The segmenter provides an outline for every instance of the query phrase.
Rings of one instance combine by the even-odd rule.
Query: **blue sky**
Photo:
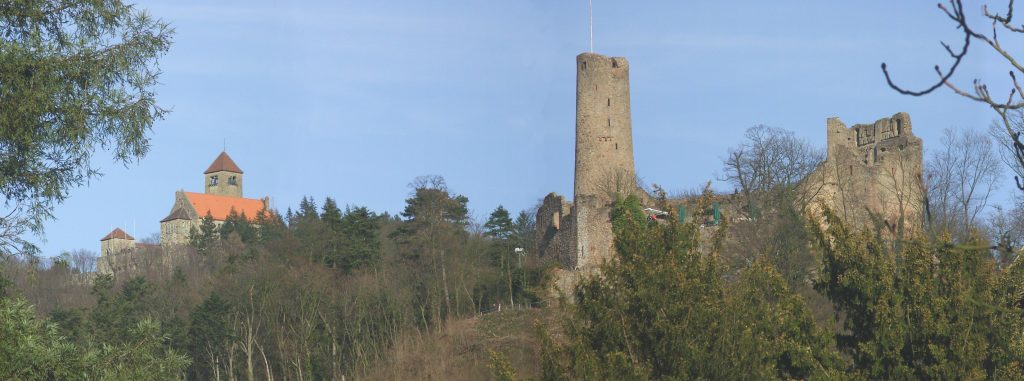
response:
[[[572,196],[574,130],[575,56],[588,49],[587,1],[198,1],[141,1],[138,6],[171,23],[177,32],[170,52],[160,63],[159,103],[173,111],[153,127],[151,153],[139,162],[124,168],[100,152],[93,161],[106,175],[77,190],[55,212],[56,220],[47,223],[43,256],[81,248],[98,251],[100,237],[120,226],[139,239],[157,233],[178,189],[202,191],[202,173],[224,146],[245,173],[246,197],[270,196],[278,210],[296,206],[303,195],[335,198],[340,204],[367,206],[376,211],[401,212],[412,178],[430,173],[444,176],[453,191],[469,196],[472,214],[481,220],[500,203],[513,211],[529,208],[550,191]],[[887,88],[878,65],[887,61],[900,82],[915,88],[933,82],[932,65],[950,63],[938,40],[960,41],[950,21],[929,1],[808,2],[804,1],[687,2],[671,1],[618,2],[594,0],[594,51],[630,59],[635,157],[639,176],[670,190],[694,189],[720,175],[721,159],[751,125],[764,124],[785,128],[823,148],[826,117],[837,116],[849,125],[870,122],[903,110],[910,113],[915,133],[933,148],[945,127],[986,128],[995,114],[946,90],[924,97],[901,96]],[[966,87],[974,77],[989,78],[994,94],[1003,94],[1007,66],[978,44],[956,78]],[[1001,197],[1008,195],[1013,178],[1007,176]],[[1012,51],[1021,51],[1020,43],[1005,42]]]

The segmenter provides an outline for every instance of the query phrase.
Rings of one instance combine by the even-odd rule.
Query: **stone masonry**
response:
[[[571,203],[553,192],[545,197],[535,216],[540,257],[557,258],[565,270],[595,270],[603,261],[613,257],[614,250],[610,216],[611,206],[617,195],[636,194],[648,206],[653,204],[651,196],[637,186],[632,143],[629,86],[629,65],[626,59],[590,53],[577,55],[576,131],[574,197]],[[829,118],[827,124],[828,155],[826,159],[800,185],[803,194],[810,195],[804,200],[812,216],[820,218],[822,207],[829,207],[846,220],[862,226],[876,221],[881,222],[893,233],[919,231],[922,225],[923,195],[921,184],[922,158],[922,140],[913,135],[909,115],[899,113],[871,124],[859,124],[848,128],[837,118]],[[685,204],[685,200],[669,200],[671,204]]]
[[[910,117],[905,113],[898,113],[890,117],[880,119],[871,124],[858,124],[848,128],[836,117],[827,119],[827,158],[801,185],[809,192],[815,195],[808,206],[813,216],[820,216],[822,206],[828,207],[845,220],[858,225],[865,225],[877,222],[884,223],[889,233],[898,233],[901,228],[904,233],[918,232],[922,231],[924,196],[922,178],[922,168],[923,144],[921,139],[913,135]]]

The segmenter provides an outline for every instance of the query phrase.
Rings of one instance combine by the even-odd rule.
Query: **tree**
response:
[[[154,88],[159,77],[158,60],[169,48],[173,31],[166,23],[120,1],[69,1],[42,0],[10,2],[0,6],[0,104],[0,188],[6,212],[0,214],[0,254],[34,253],[35,249],[22,235],[29,233],[42,234],[42,223],[50,217],[54,206],[68,197],[70,190],[100,175],[90,159],[97,148],[111,149],[115,161],[126,164],[142,158],[149,150],[148,133],[155,120],[161,119],[166,111],[156,104]]]
[[[980,132],[968,130],[956,130],[946,129],[943,134],[942,145],[938,150],[934,151],[926,164],[925,172],[928,189],[927,206],[929,227],[933,234],[944,232],[950,233],[958,240],[966,240],[977,226],[977,218],[987,206],[989,196],[996,187],[1002,172],[996,153],[988,136]]]
[[[746,199],[749,213],[753,218],[758,210],[776,206],[781,202],[790,202],[800,201],[787,192],[794,190],[796,185],[812,172],[823,159],[823,153],[805,141],[798,138],[791,131],[762,125],[758,125],[746,129],[745,142],[736,147],[730,148],[727,156],[723,161],[723,180],[732,184]],[[785,201],[779,199],[784,196],[788,196]]]
[[[546,379],[559,379],[564,372],[572,379],[834,379],[842,375],[842,359],[833,351],[830,336],[817,328],[801,298],[789,291],[784,281],[765,261],[757,261],[733,281],[725,281],[716,255],[704,255],[699,248],[699,229],[694,223],[680,224],[673,218],[667,223],[653,222],[643,213],[638,198],[631,196],[617,202],[611,211],[617,256],[601,268],[601,275],[588,277],[576,286],[565,327],[567,346],[555,350],[545,349],[544,370]]]
[[[380,227],[377,216],[366,207],[347,208],[341,220],[341,228],[344,239],[343,244],[343,254],[341,268],[348,272],[358,268],[377,264],[380,254],[380,248],[379,233]]]
[[[990,12],[986,4],[982,6],[982,15],[991,22],[992,32],[991,36],[978,31],[969,23],[961,0],[949,0],[948,6],[940,3],[938,7],[956,24],[956,28],[962,33],[963,41],[959,48],[954,50],[951,46],[942,41],[942,45],[953,60],[948,69],[944,70],[938,65],[933,66],[938,78],[936,83],[922,90],[909,90],[895,84],[884,62],[880,65],[889,87],[903,95],[920,96],[928,94],[941,87],[946,87],[958,95],[973,101],[988,105],[999,117],[997,130],[1001,130],[1001,145],[1007,148],[1014,164],[1010,166],[1017,172],[1015,179],[1020,190],[1024,192],[1024,183],[1021,176],[1024,165],[1024,144],[1021,140],[1021,123],[1013,121],[1024,106],[1024,92],[1016,77],[1018,72],[1024,74],[1024,61],[1020,61],[1004,47],[998,37],[998,31],[1009,33],[1024,33],[1024,28],[1013,23],[1013,0],[1009,1],[1005,15]],[[952,78],[961,63],[966,56],[972,41],[977,41],[985,44],[1004,58],[1011,69],[1008,73],[1007,87],[1009,91],[1006,98],[992,96],[987,85],[980,79],[973,79],[971,91],[962,89],[953,83]]]
[[[190,227],[189,238],[189,244],[201,254],[205,254],[213,243],[215,238],[219,236],[219,231],[213,220],[212,216],[208,211],[201,221],[198,229],[194,226]]]
[[[993,245],[997,262],[1000,268],[1005,268],[1014,262],[1024,246],[1024,201],[1018,197],[1013,200],[1013,205],[1007,209],[1000,206],[994,206],[995,211],[991,216],[987,225],[988,236]]]
[[[440,275],[440,279],[436,280],[435,287],[440,288],[444,305],[433,306],[433,317],[438,321],[452,313],[451,302],[451,294],[447,275],[448,255],[452,249],[458,247],[466,237],[465,229],[469,221],[467,204],[468,198],[461,195],[451,195],[443,178],[439,176],[423,176],[415,179],[410,185],[414,189],[411,197],[406,200],[406,206],[401,214],[406,220],[390,235],[404,250],[405,257],[415,262],[429,265],[434,273],[425,275]],[[426,292],[425,298],[432,294],[424,283],[422,289]]]
[[[335,230],[341,230],[341,224],[342,214],[335,201],[331,198],[327,197],[322,208],[323,211],[319,218],[331,228]]]
[[[963,245],[955,246],[946,241],[930,242],[919,238],[906,241],[897,248],[882,241],[881,236],[865,230],[851,231],[832,211],[825,211],[826,229],[813,225],[818,243],[823,252],[823,265],[815,287],[828,297],[843,316],[844,328],[837,338],[840,350],[852,358],[857,376],[868,379],[1023,379],[1024,370],[1021,366],[1024,358],[1024,322],[1020,318],[1022,311],[1024,273],[1016,263],[998,272],[986,246],[975,236]]]
[[[513,231],[513,222],[508,211],[503,206],[499,205],[490,215],[484,226],[486,230],[485,235],[501,240],[509,238]]]

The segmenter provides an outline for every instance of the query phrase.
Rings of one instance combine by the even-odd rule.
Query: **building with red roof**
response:
[[[209,216],[217,227],[234,214],[254,222],[261,217],[269,217],[269,198],[253,199],[243,197],[243,172],[226,152],[221,152],[204,173],[204,193],[199,193],[180,190],[175,193],[175,200],[168,215],[160,221],[160,248],[167,252],[173,247],[188,244],[189,235],[193,228],[198,229],[204,218]],[[132,237],[118,227],[101,239],[101,256],[98,266],[99,271],[109,273],[119,268],[126,268],[123,264],[118,266],[114,263],[124,263],[126,259],[115,259],[135,252],[143,244],[136,244]]]

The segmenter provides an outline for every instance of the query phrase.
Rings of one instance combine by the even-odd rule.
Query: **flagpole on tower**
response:
[[[594,50],[593,47],[593,4],[592,6],[593,0],[588,0],[589,22],[590,45],[590,51],[592,54]]]

